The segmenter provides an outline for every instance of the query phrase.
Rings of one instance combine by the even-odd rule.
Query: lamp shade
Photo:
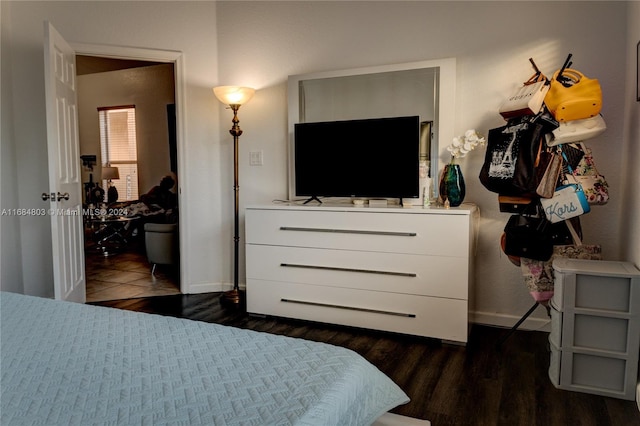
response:
[[[219,101],[226,105],[242,105],[249,101],[253,96],[255,92],[255,89],[247,87],[231,86],[218,86],[213,89],[215,95]]]
[[[117,167],[105,166],[106,167],[102,167],[102,177],[104,180],[108,180],[119,179],[119,171]]]

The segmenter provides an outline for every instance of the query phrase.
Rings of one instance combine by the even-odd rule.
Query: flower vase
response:
[[[449,207],[456,207],[462,204],[466,193],[466,189],[464,180],[459,164],[450,163],[450,164],[445,165],[439,187],[440,195],[444,204],[448,203]]]

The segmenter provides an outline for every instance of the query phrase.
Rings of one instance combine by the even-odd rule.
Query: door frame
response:
[[[178,168],[177,172],[179,209],[180,213],[178,217],[179,225],[181,229],[187,224],[181,219],[185,216],[187,207],[186,194],[181,190],[186,183],[186,177],[184,161],[185,157],[185,121],[185,99],[186,93],[184,56],[182,52],[176,51],[138,48],[122,46],[77,43],[69,42],[76,55],[81,55],[119,59],[174,63],[175,88],[177,155]],[[183,294],[188,293],[188,284],[187,269],[184,264],[184,259],[189,259],[188,246],[185,241],[186,232],[179,232],[180,272],[180,290]]]

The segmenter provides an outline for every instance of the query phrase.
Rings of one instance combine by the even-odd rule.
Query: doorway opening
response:
[[[170,209],[143,202],[144,194],[156,187],[168,175],[177,183],[178,178],[176,114],[175,62],[122,59],[79,53],[76,57],[80,151],[81,155],[96,155],[96,166],[91,169],[83,168],[83,185],[103,189],[92,192],[100,194],[98,199],[86,198],[85,204],[101,214],[104,207],[108,218],[88,218],[85,222],[85,244],[86,300],[91,302],[175,294],[181,293],[178,231],[179,216],[177,206],[178,184],[171,188],[176,200],[175,208]],[[115,153],[106,157],[100,144],[101,132],[99,116],[101,111],[125,104],[135,105],[137,136],[137,175],[126,174],[127,181],[134,179],[140,194],[132,199],[127,195],[126,186],[135,182],[119,182],[115,198],[105,185],[105,176],[111,176],[119,161],[126,165],[130,159],[119,159]],[[165,240],[153,239],[151,250],[147,247],[145,229],[148,223],[175,225],[176,233],[169,241],[171,253],[170,260],[151,259],[147,254],[165,249],[157,247]],[[106,186],[116,187],[113,179]],[[152,262],[163,262],[154,268]],[[114,179],[123,179],[119,172]],[[84,188],[85,195],[91,193]]]

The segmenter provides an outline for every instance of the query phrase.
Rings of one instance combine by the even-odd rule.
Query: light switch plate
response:
[[[259,166],[263,165],[263,151],[261,150],[259,151],[250,151],[250,165],[253,166]]]

